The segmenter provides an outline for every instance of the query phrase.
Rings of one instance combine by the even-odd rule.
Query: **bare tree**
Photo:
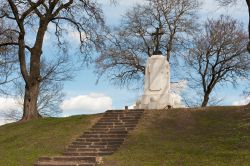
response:
[[[107,78],[108,78],[115,83],[122,86],[124,85],[133,84],[143,79],[145,68],[146,58],[152,55],[153,51],[152,46],[154,44],[152,41],[152,33],[158,28],[164,30],[161,39],[159,47],[161,52],[166,56],[168,61],[173,60],[173,56],[177,55],[184,47],[189,42],[190,36],[197,28],[196,21],[196,12],[199,6],[198,1],[194,0],[148,0],[145,5],[137,5],[127,12],[122,19],[121,24],[113,29],[113,33],[109,36],[107,46],[103,48],[100,56],[96,61],[97,66],[95,66],[100,77],[106,74]]]
[[[41,82],[41,84],[39,90],[39,94],[37,104],[39,114],[45,117],[54,117],[59,116],[62,112],[62,111],[59,106],[63,100],[64,96],[64,94],[62,91],[63,87],[62,83],[49,80],[48,80]],[[21,108],[23,107],[24,88],[24,83],[21,81],[16,81],[15,84],[16,93],[13,97],[13,99],[15,99],[17,105]],[[6,120],[17,121],[21,119],[22,117],[21,109],[16,109],[18,110],[9,110],[5,111],[5,115],[4,116]]]
[[[44,78],[41,82],[39,88],[39,92],[37,104],[39,114],[46,117],[52,117],[59,116],[62,112],[60,105],[64,97],[64,93],[62,92],[63,86],[62,80],[69,80],[73,78],[74,70],[70,67],[74,65],[69,63],[66,57],[61,56],[56,62],[49,62],[42,58],[41,65],[41,74]],[[11,99],[13,99],[18,107],[19,108],[9,110],[5,110],[2,116],[3,116],[6,121],[11,122],[20,120],[22,117],[22,112],[24,96],[24,89],[25,85],[20,75],[19,79],[13,80],[14,86],[12,86],[12,90]]]
[[[10,46],[6,46],[4,47],[0,47],[0,90],[0,94],[8,95],[7,85],[8,84],[15,80],[18,77],[16,76],[17,66],[18,60],[16,56],[17,51],[14,47]],[[15,40],[17,39],[15,33],[13,33],[3,20],[0,20],[0,41],[9,42],[17,41]]]
[[[211,92],[217,87],[219,83],[223,84],[227,82],[232,82],[235,86],[240,77],[247,77],[250,61],[249,55],[245,46],[247,43],[248,38],[246,32],[242,29],[242,25],[238,21],[233,19],[228,16],[221,16],[218,20],[209,19],[204,25],[204,30],[197,36],[195,36],[193,48],[189,50],[189,54],[185,58],[187,63],[191,70],[189,71],[191,80],[197,89],[200,86],[203,91],[203,97],[201,105],[203,107],[207,106]]]
[[[16,46],[18,50],[18,58],[21,75],[25,83],[24,100],[22,121],[24,121],[41,117],[38,110],[38,99],[40,86],[41,82],[45,79],[47,74],[41,76],[41,59],[46,56],[43,54],[43,48],[45,33],[54,28],[57,43],[60,48],[65,49],[63,37],[68,31],[68,29],[72,29],[79,34],[80,48],[81,53],[85,55],[84,58],[86,59],[91,55],[91,51],[102,44],[102,38],[99,36],[104,28],[104,23],[101,9],[96,1],[82,0],[39,0],[35,1],[29,0],[7,0],[5,1],[1,0],[0,9],[0,18],[10,25],[11,31],[16,33],[18,40],[14,42],[10,42],[0,41],[0,47],[12,46]],[[29,36],[33,36],[33,40],[28,40]],[[50,68],[53,70],[54,67]]]
[[[250,52],[250,0],[246,0],[246,3],[248,7],[248,12],[249,16],[248,21],[249,22],[248,29],[248,35],[249,41],[247,47],[249,54]],[[238,3],[237,2],[240,0],[217,0],[220,4],[222,6],[234,5]]]

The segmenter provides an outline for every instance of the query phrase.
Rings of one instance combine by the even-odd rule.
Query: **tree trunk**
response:
[[[37,102],[39,91],[39,83],[38,81],[34,81],[37,83],[34,83],[31,87],[25,86],[25,94],[24,99],[23,112],[23,116],[21,120],[22,121],[26,121],[28,120],[41,118],[41,116],[38,111],[37,106]]]
[[[42,117],[39,113],[38,111],[37,104],[39,92],[39,88],[41,79],[40,72],[40,57],[41,53],[40,49],[37,49],[33,48],[31,52],[30,67],[30,75],[28,81],[25,86],[24,104],[23,107],[23,116],[21,120],[21,121],[25,121],[33,119],[38,119],[38,118]]]
[[[209,93],[207,91],[204,96],[203,101],[201,107],[206,107],[208,103],[209,99]]]
[[[25,91],[24,99],[23,112],[23,116],[21,120],[21,121],[25,121],[33,119],[37,119],[43,117],[39,114],[37,106],[39,91],[39,89],[40,83],[42,79],[40,74],[41,64],[42,47],[43,43],[44,36],[47,29],[48,23],[46,20],[42,19],[40,21],[40,26],[38,30],[35,43],[33,48],[31,48],[30,53],[30,59],[29,76],[26,80]],[[22,64],[25,65],[27,64]]]

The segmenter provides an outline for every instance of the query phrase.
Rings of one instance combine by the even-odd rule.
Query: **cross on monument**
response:
[[[162,54],[160,50],[159,49],[160,44],[160,40],[163,34],[164,34],[163,29],[162,27],[157,27],[155,32],[151,34],[154,38],[153,37],[154,49],[153,55],[157,55]]]
[[[172,94],[170,90],[170,68],[169,63],[165,55],[164,57],[159,49],[161,48],[160,42],[161,38],[164,33],[161,25],[159,28],[156,28],[154,33],[151,34],[152,42],[154,42],[154,50],[153,55],[148,57],[145,69],[144,90],[143,95],[137,100],[135,108],[138,109],[163,109],[167,107],[174,107],[177,100],[174,100],[174,96]]]

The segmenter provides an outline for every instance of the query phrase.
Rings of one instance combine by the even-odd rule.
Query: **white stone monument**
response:
[[[169,63],[163,55],[154,55],[150,57],[149,56],[146,66],[144,85],[144,93],[140,99],[136,102],[136,104],[135,108],[138,109],[162,109],[170,107],[173,107],[173,103],[170,92],[170,72]]]
[[[154,52],[152,56],[148,58],[146,66],[144,85],[144,93],[141,97],[136,103],[135,109],[162,109],[170,107],[173,107],[174,102],[171,96],[170,89],[170,68],[169,63],[166,58],[166,57],[162,55],[161,51],[159,51],[160,41],[161,37],[163,34],[163,29],[161,28],[157,28],[155,33],[151,34],[154,36],[154,41],[155,48]]]

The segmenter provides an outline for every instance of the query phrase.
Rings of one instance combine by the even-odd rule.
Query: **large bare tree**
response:
[[[67,34],[67,30],[72,29],[79,34],[80,48],[81,53],[85,55],[85,59],[89,56],[94,48],[99,47],[102,42],[102,38],[98,35],[104,27],[104,23],[101,9],[99,7],[97,1],[93,0],[16,0],[1,0],[0,9],[0,18],[6,22],[11,28],[9,31],[13,33],[17,36],[17,41],[6,42],[1,40],[0,47],[15,46],[18,50],[18,57],[20,72],[25,83],[24,100],[22,121],[39,118],[41,117],[38,110],[38,100],[40,85],[56,68],[57,64],[51,66],[47,73],[43,75],[41,72],[41,60],[46,57],[43,53],[44,40],[46,32],[50,31],[54,31],[55,37],[57,40],[57,45],[65,51],[63,34]],[[61,56],[65,56],[66,52],[62,52]]]
[[[173,62],[173,56],[178,54],[183,49],[185,45],[189,43],[189,35],[193,33],[197,28],[196,21],[196,12],[199,6],[198,1],[194,0],[149,0],[143,5],[136,5],[125,14],[119,26],[113,29],[113,33],[109,36],[107,46],[102,51],[100,56],[96,61],[97,66],[96,69],[100,76],[106,75],[112,82],[120,86],[137,83],[139,81],[143,79],[145,69],[145,65],[147,57],[152,55],[153,51],[153,44],[152,34],[158,27],[161,31],[163,28],[163,34],[160,41],[159,49],[166,56],[168,61]]]
[[[248,20],[248,24],[249,22],[248,27],[248,35],[249,41],[247,47],[249,53],[250,51],[250,0],[246,0],[246,4],[248,8],[248,16],[249,14]],[[238,1],[239,3],[239,0],[216,0],[221,4],[219,5],[225,6],[237,4]]]
[[[191,49],[189,53],[186,57],[186,61],[191,70],[189,71],[190,75],[190,81],[194,84],[196,88],[201,87],[203,93],[203,97],[202,101],[201,106],[205,107],[208,104],[210,95],[215,88],[220,84],[224,85],[226,82],[230,82],[237,86],[236,83],[242,78],[247,76],[250,65],[250,59],[249,55],[245,46],[248,41],[248,37],[246,32],[242,29],[242,25],[238,21],[233,19],[228,16],[221,16],[218,20],[210,19],[204,24],[204,29],[199,35],[195,36],[193,48]]]

